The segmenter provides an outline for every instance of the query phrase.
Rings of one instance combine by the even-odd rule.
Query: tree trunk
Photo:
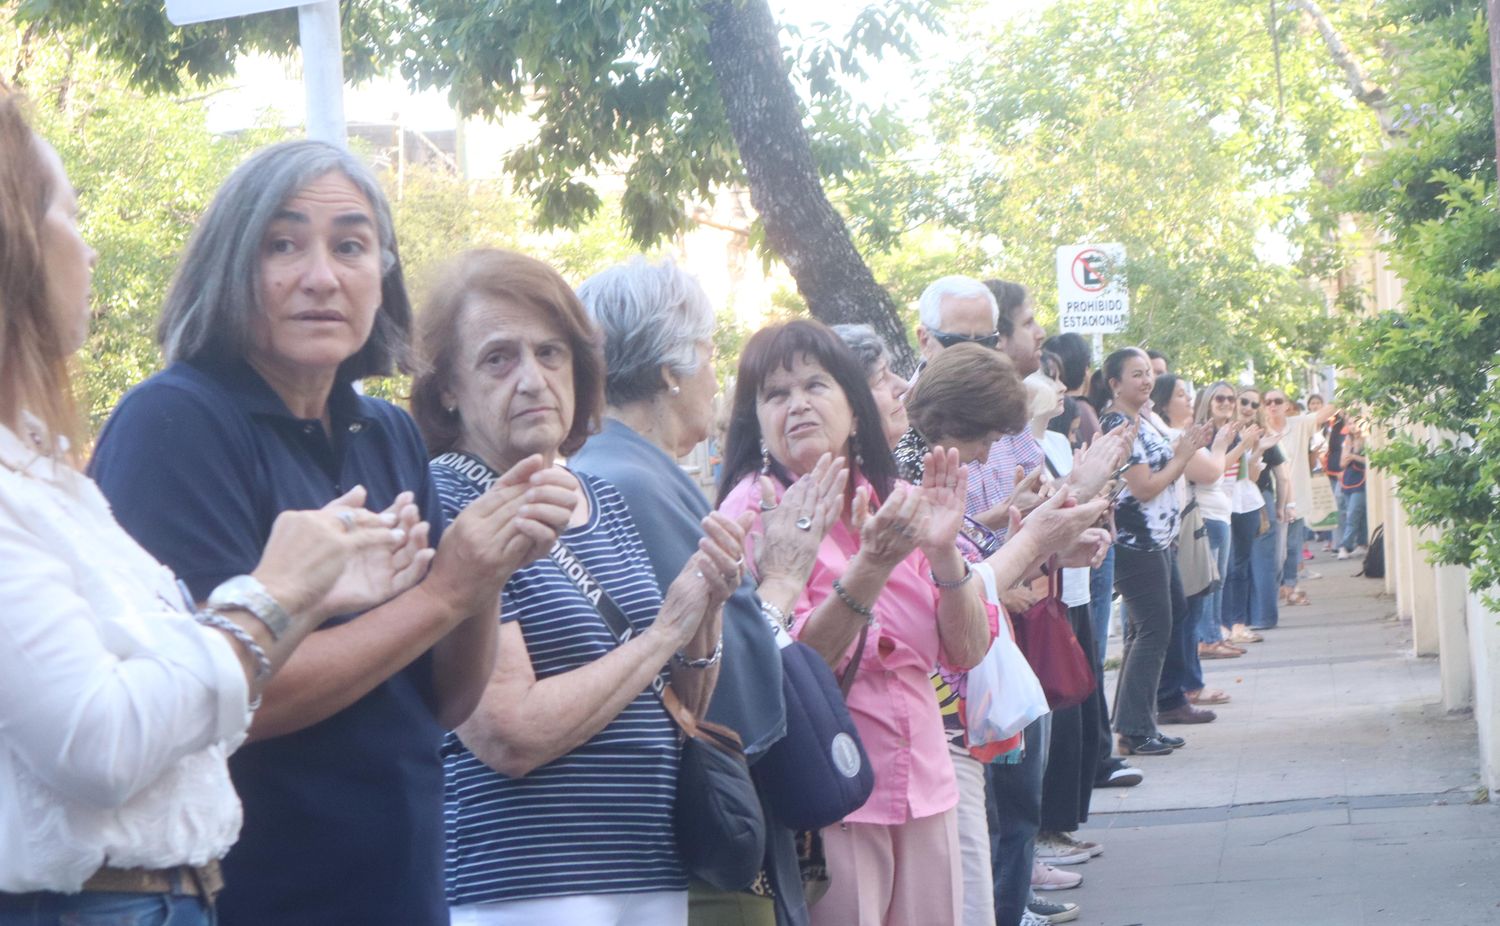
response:
[[[763,221],[768,245],[787,265],[813,315],[826,323],[869,323],[885,339],[902,371],[912,369],[915,361],[893,299],[877,281],[853,245],[846,226],[829,201],[819,179],[775,23],[767,0],[716,0],[707,4],[710,62],[748,180],[751,202]]]

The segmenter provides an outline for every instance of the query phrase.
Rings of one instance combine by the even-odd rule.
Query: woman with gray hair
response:
[[[446,528],[417,428],[405,411],[356,391],[354,381],[404,364],[411,318],[389,208],[369,169],[342,149],[318,142],[288,142],[259,151],[233,172],[199,222],[167,297],[158,332],[169,367],[132,390],[117,407],[98,442],[91,468],[122,526],[204,600],[225,579],[252,569],[279,512],[321,506],[357,484],[367,489],[367,508],[429,523],[436,553],[425,579],[398,596],[334,618],[304,643],[267,688],[245,746],[230,759],[230,774],[245,806],[245,827],[223,864],[227,887],[218,902],[221,923],[290,926],[336,923],[436,926],[449,922],[443,891],[443,734],[471,713],[494,665],[498,592],[511,573],[547,551],[572,513],[572,495],[539,457],[518,464]]]
[[[700,522],[712,509],[702,490],[675,462],[708,437],[717,387],[713,366],[713,310],[699,283],[669,260],[654,264],[638,257],[586,279],[577,294],[604,336],[606,413],[602,429],[570,459],[578,468],[604,478],[620,491],[642,537],[663,593],[696,550],[703,533]],[[707,719],[737,731],[752,765],[782,738],[786,725],[781,658],[767,615],[789,614],[809,576],[825,529],[839,510],[845,479],[841,460],[825,459],[818,470],[787,492],[790,503],[764,514],[765,534],[757,543],[760,582],[748,574],[723,607],[723,656]],[[805,923],[807,918],[791,831],[769,825],[765,876],[742,892],[720,891],[695,880],[690,891],[689,923]],[[798,529],[794,523],[804,504],[818,511],[815,530]]]
[[[830,327],[861,362],[882,421],[882,425],[888,444],[894,448],[909,426],[907,411],[903,400],[909,384],[891,369],[891,355],[887,345],[871,326],[864,324],[841,324]]]

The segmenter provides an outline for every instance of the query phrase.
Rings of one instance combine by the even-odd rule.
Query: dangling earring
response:
[[[854,450],[854,461],[857,467],[862,468],[864,462],[860,451],[860,447],[856,432],[850,434],[850,442]]]
[[[760,471],[762,475],[767,475],[770,473],[771,459],[768,447],[763,439],[760,444],[761,462],[761,467]]]

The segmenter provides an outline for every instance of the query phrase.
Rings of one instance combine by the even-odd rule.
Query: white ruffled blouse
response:
[[[0,425],[0,892],[75,891],[100,866],[160,868],[203,863],[225,855],[240,830],[241,808],[228,776],[226,756],[243,741],[250,719],[246,678],[233,646],[221,633],[203,628],[189,615],[173,575],[125,534],[91,479],[39,452],[39,426],[28,418],[24,437]]]

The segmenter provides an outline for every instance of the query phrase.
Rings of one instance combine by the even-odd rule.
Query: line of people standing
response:
[[[924,362],[912,384],[898,378],[873,334],[798,320],[757,331],[740,356],[715,506],[674,462],[709,434],[714,389],[712,305],[680,267],[635,260],[571,288],[550,266],[508,251],[469,251],[439,273],[419,314],[408,302],[391,212],[369,168],[347,152],[311,141],[273,145],[238,166],[203,214],[165,300],[157,334],[168,365],[121,400],[79,474],[66,364],[86,335],[92,252],[77,234],[77,203],[56,155],[0,97],[0,426],[0,538],[17,568],[6,571],[0,661],[0,773],[21,799],[0,806],[0,925],[159,911],[169,924],[251,924],[1004,923],[1066,921],[1077,908],[1038,897],[1082,880],[1050,863],[1082,863],[1104,849],[1078,835],[1093,787],[1139,783],[1106,729],[1097,577],[1110,555],[1127,616],[1127,653],[1113,717],[1124,753],[1169,752],[1159,712],[1194,717],[1196,642],[1171,546],[1184,506],[1174,482],[1235,456],[1235,428],[1153,420],[1150,358],[1128,349],[1106,360],[1097,435],[1085,439],[1070,363],[1046,353],[1030,296],[1017,284],[947,276],[923,293],[917,336]],[[864,805],[807,839],[779,822],[760,779],[766,839],[757,877],[733,888],[693,879],[676,837],[682,715],[732,729],[753,769],[788,730],[781,651],[795,639],[847,680],[847,708],[876,778]],[[1055,581],[1071,629],[1092,659],[1093,691],[1084,701],[1040,716],[1009,742],[970,745],[949,719],[963,716],[965,676]],[[354,385],[399,369],[414,373],[410,414]],[[809,908],[803,877],[826,861],[826,894]]]

